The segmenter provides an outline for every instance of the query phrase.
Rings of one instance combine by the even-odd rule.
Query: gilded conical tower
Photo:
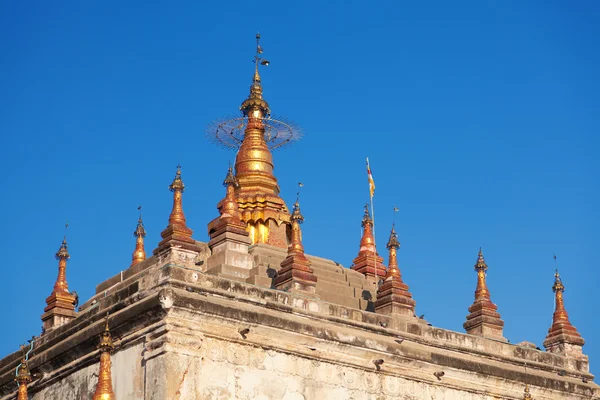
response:
[[[297,200],[295,204],[291,218],[292,224],[292,229],[291,242],[288,249],[288,255],[281,263],[281,267],[276,278],[274,280],[274,284],[277,289],[293,292],[299,292],[307,294],[314,295],[316,291],[317,278],[311,266],[311,263],[305,255],[302,241],[300,224],[305,220],[300,211],[299,201]]]
[[[377,254],[373,232],[373,222],[369,210],[368,205],[365,205],[364,215],[362,220],[363,234],[361,238],[359,252],[357,256],[353,261],[353,264],[351,268],[374,280],[378,280],[386,277],[386,270],[383,264],[383,258]]]
[[[21,351],[23,352],[23,356],[20,364],[17,369],[17,373],[15,379],[18,385],[18,391],[17,400],[28,400],[28,396],[27,385],[32,381],[32,377],[27,362],[25,349],[22,346]]]
[[[141,212],[140,213],[136,229],[133,234],[136,239],[136,246],[134,251],[132,255],[132,262],[130,266],[131,267],[146,259],[146,255],[144,247],[144,239],[146,235],[146,232],[143,224]],[[137,209],[141,210],[141,206]]]
[[[503,329],[504,323],[500,317],[500,315],[497,311],[497,306],[491,302],[490,293],[487,286],[486,279],[486,272],[488,268],[480,247],[477,262],[474,267],[478,277],[474,303],[468,309],[470,313],[467,317],[467,321],[463,325],[467,333],[475,335],[487,337],[499,340],[506,341],[503,335]]]
[[[260,35],[256,34],[257,43],[256,54],[254,58],[255,66],[249,97],[239,106],[243,117],[224,121],[215,125],[213,130],[209,128],[210,136],[229,147],[239,148],[235,160],[235,176],[238,183],[235,190],[240,212],[240,217],[246,226],[252,244],[263,243],[282,248],[288,247],[291,224],[289,211],[283,199],[279,196],[280,190],[273,172],[274,168],[273,159],[270,147],[280,147],[296,139],[299,135],[296,129],[287,123],[271,118],[269,105],[263,97],[263,90],[258,66],[269,64],[262,56],[263,51],[259,43]],[[209,233],[216,222],[218,218],[209,223]]]
[[[97,383],[95,392],[91,400],[115,400],[116,398],[113,390],[111,372],[111,353],[114,349],[114,346],[108,323],[108,316],[106,320],[105,330],[102,334],[98,347],[101,353],[100,356],[100,363]]]
[[[58,251],[55,256],[58,261],[58,275],[52,292],[46,300],[47,305],[44,309],[44,313],[41,317],[43,324],[43,330],[47,331],[52,328],[60,326],[72,319],[76,317],[75,308],[76,297],[69,292],[66,276],[67,261],[71,258],[68,249],[66,234]]]
[[[582,352],[582,346],[586,343],[575,327],[571,324],[566,310],[564,304],[563,294],[565,289],[557,269],[555,275],[555,280],[552,289],[555,294],[555,310],[553,316],[553,322],[543,343],[544,346],[548,352],[560,354],[579,358],[583,357]]]
[[[375,308],[376,312],[386,314],[393,314],[414,317],[415,301],[408,290],[410,288],[402,281],[402,276],[398,267],[397,256],[397,251],[400,247],[396,231],[393,225],[387,245],[389,252],[389,263],[384,281],[377,291],[377,300],[375,304]]]

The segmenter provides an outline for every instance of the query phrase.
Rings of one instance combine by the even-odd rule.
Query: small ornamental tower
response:
[[[531,394],[530,395],[530,390],[528,385],[526,385],[524,391],[524,395],[523,400],[534,400]]]
[[[27,384],[32,381],[32,377],[29,370],[25,349],[22,347],[23,356],[20,364],[17,368],[17,371],[15,379],[18,385],[18,393],[17,400],[28,400]]]
[[[231,277],[245,279],[249,277],[249,272],[253,267],[252,258],[248,253],[248,248],[250,241],[246,228],[245,223],[241,221],[235,190],[238,185],[237,180],[230,165],[223,184],[226,188],[226,196],[217,205],[220,215],[220,217],[212,221],[208,227],[210,239],[208,245],[211,250],[212,255],[208,259],[207,272],[218,275],[227,275]]]
[[[58,261],[58,276],[51,294],[46,300],[47,305],[41,317],[43,324],[43,331],[46,332],[51,329],[65,324],[76,316],[75,309],[75,305],[76,299],[74,295],[69,292],[66,275],[67,260],[71,259],[68,250],[66,234],[58,251],[55,256]]]
[[[161,232],[161,236],[163,240],[159,242],[158,246],[153,252],[154,256],[174,247],[197,252],[199,248],[192,236],[193,231],[187,227],[182,205],[182,197],[185,187],[181,177],[181,166],[178,165],[175,177],[168,189],[173,193],[173,206],[166,229]]]
[[[100,363],[97,383],[95,392],[91,400],[116,400],[116,397],[113,390],[111,374],[111,353],[114,349],[114,346],[110,332],[108,322],[108,317],[107,315],[105,329],[103,333],[98,347],[100,351]]]
[[[292,292],[298,292],[316,296],[316,288],[317,278],[311,266],[311,262],[305,257],[302,241],[300,225],[304,220],[300,210],[299,201],[297,200],[294,205],[293,211],[291,217],[292,226],[291,229],[291,242],[288,248],[288,254],[285,260],[281,262],[281,267],[273,283],[277,289]]]
[[[131,267],[146,259],[146,255],[144,247],[144,239],[146,235],[146,232],[143,224],[141,212],[139,217],[138,222],[136,229],[133,234],[136,239],[136,246],[132,256],[132,262],[130,266]],[[141,209],[141,206],[138,208]]]
[[[468,309],[470,313],[467,317],[467,321],[463,325],[468,334],[476,335],[502,341],[507,341],[503,336],[503,327],[504,323],[497,311],[497,306],[491,302],[490,293],[487,286],[486,279],[486,272],[488,268],[480,247],[477,262],[474,267],[478,277],[474,303]]]
[[[389,263],[386,275],[383,283],[379,288],[377,292],[377,300],[375,303],[375,311],[378,313],[400,315],[414,317],[414,310],[416,302],[408,290],[408,286],[402,281],[402,277],[397,262],[397,250],[401,247],[393,225],[387,247],[389,250]]]
[[[552,287],[555,294],[555,310],[553,316],[553,323],[543,344],[548,352],[560,354],[566,356],[578,358],[586,357],[582,353],[582,347],[585,342],[575,327],[571,325],[567,312],[564,306],[563,293],[565,289],[557,269],[555,275],[555,281]]]
[[[352,269],[363,274],[367,277],[373,279],[377,282],[380,278],[384,278],[386,275],[386,270],[383,264],[383,257],[380,257],[377,253],[373,233],[373,222],[367,205],[365,205],[365,212],[362,220],[363,234],[360,243],[360,249],[358,255],[353,261]]]

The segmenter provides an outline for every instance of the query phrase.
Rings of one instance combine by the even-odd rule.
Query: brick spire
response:
[[[26,357],[26,352],[22,345],[21,349],[23,356],[20,364],[17,369],[17,373],[15,379],[18,384],[18,393],[17,400],[28,400],[27,384],[31,382],[32,378],[31,374],[29,370],[28,363]]]
[[[100,363],[97,383],[95,392],[91,400],[115,400],[116,398],[112,387],[111,368],[111,353],[114,349],[114,346],[110,332],[108,322],[108,317],[107,315],[105,329],[102,335],[98,347],[101,353],[100,356]]]
[[[181,178],[181,166],[178,165],[175,177],[168,189],[173,193],[173,205],[167,228],[160,233],[163,239],[158,246],[153,252],[156,255],[162,250],[176,245],[182,248],[197,251],[196,243],[192,236],[193,231],[187,227],[182,205],[182,195],[185,189],[185,186]]]
[[[398,267],[397,258],[397,250],[401,247],[393,224],[387,247],[389,251],[389,265],[383,283],[379,288],[377,292],[377,300],[375,303],[375,310],[377,313],[390,314],[395,314],[413,317],[414,315],[415,301],[408,290],[409,288],[402,280],[401,272]]]
[[[44,309],[44,313],[41,317],[44,330],[46,331],[54,327],[60,326],[74,318],[76,314],[74,310],[76,299],[74,295],[69,292],[68,284],[66,278],[67,261],[71,258],[68,249],[66,234],[61,245],[55,256],[58,261],[58,275],[52,292],[46,300],[47,305]]]
[[[582,357],[582,347],[585,342],[575,327],[571,325],[567,312],[564,306],[563,294],[565,289],[557,269],[555,275],[555,281],[552,289],[555,294],[555,310],[553,316],[553,323],[543,344],[548,352],[556,353],[569,356]]]
[[[482,336],[498,340],[507,341],[503,336],[503,330],[504,322],[501,320],[500,315],[497,311],[497,306],[491,300],[486,281],[486,272],[488,268],[480,247],[477,262],[474,267],[478,277],[474,303],[468,309],[470,313],[467,317],[467,321],[463,325],[468,334]]]
[[[146,259],[146,255],[144,247],[144,240],[146,233],[143,223],[142,219],[141,210],[140,213],[136,229],[133,234],[136,239],[136,246],[134,251],[132,255],[132,262],[130,266],[131,267]],[[142,210],[141,209],[141,205],[138,209]]]
[[[373,222],[367,205],[365,205],[365,212],[362,220],[363,234],[360,243],[360,247],[358,255],[353,261],[352,269],[364,274],[368,277],[376,279],[384,278],[386,274],[386,270],[383,264],[383,257],[381,257],[377,254],[373,232]]]
[[[311,266],[311,263],[304,254],[304,248],[302,244],[300,224],[305,220],[300,211],[299,201],[297,200],[294,206],[291,218],[292,225],[291,242],[288,248],[288,254],[285,260],[281,264],[281,268],[278,272],[278,274],[273,283],[277,289],[293,292],[301,292],[315,295],[317,279]]]

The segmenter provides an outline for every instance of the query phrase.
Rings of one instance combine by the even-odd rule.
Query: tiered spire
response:
[[[585,342],[575,327],[571,325],[567,312],[564,306],[563,294],[565,289],[557,269],[555,275],[555,280],[552,289],[555,294],[555,310],[553,316],[553,323],[543,344],[547,351],[564,355],[575,357],[582,357],[582,347]]]
[[[55,256],[58,261],[58,275],[52,293],[46,300],[47,305],[41,318],[43,322],[44,331],[60,326],[74,318],[76,314],[74,310],[76,299],[74,295],[69,292],[66,276],[67,260],[71,259],[68,250],[67,240],[65,235],[62,243]]]
[[[166,229],[161,232],[161,236],[163,239],[153,253],[157,254],[162,250],[169,248],[173,246],[178,246],[184,249],[197,251],[196,241],[191,237],[193,232],[186,224],[186,219],[183,211],[182,200],[182,195],[185,189],[181,176],[181,166],[178,165],[175,177],[168,189],[173,193],[173,205],[171,213],[169,217],[169,223]]]
[[[108,321],[108,316],[106,316],[105,329],[102,335],[98,347],[101,353],[100,356],[100,363],[98,377],[98,381],[95,392],[91,400],[115,400],[116,398],[112,387],[111,368],[111,353],[114,349],[114,344],[110,332]]]
[[[280,190],[276,179],[273,173],[273,157],[265,139],[265,128],[264,119],[268,118],[270,111],[268,103],[263,99],[259,65],[269,64],[262,57],[263,50],[259,43],[260,35],[256,34],[257,44],[255,59],[255,70],[249,96],[241,105],[240,109],[243,115],[247,120],[243,140],[236,157],[235,165],[236,177],[239,184],[236,190],[242,220],[247,226],[252,243],[265,243],[282,248],[287,248],[286,227],[290,222],[290,216],[286,205],[279,195]]]
[[[523,400],[534,400],[531,394],[530,395],[530,390],[528,385],[526,385],[524,391],[524,395]]]
[[[360,247],[358,255],[353,261],[352,269],[362,273],[368,277],[377,280],[386,276],[386,270],[383,264],[383,257],[381,257],[377,254],[373,232],[373,222],[369,210],[368,205],[365,205],[364,215],[362,220],[363,234],[360,243]]]
[[[143,224],[141,211],[140,210],[140,213],[136,229],[133,234],[136,239],[136,246],[134,251],[132,255],[132,262],[130,266],[131,267],[146,259],[146,255],[144,247],[144,239],[146,235],[146,231]],[[141,209],[141,206],[137,209],[142,210]]]
[[[478,277],[474,303],[468,309],[470,313],[467,317],[467,321],[463,325],[466,331],[470,334],[492,338],[498,340],[507,341],[503,336],[503,327],[504,323],[497,312],[497,306],[491,302],[490,293],[487,286],[486,279],[486,272],[488,268],[480,247],[477,262],[474,267]]]
[[[210,240],[208,244],[212,254],[207,263],[207,272],[219,275],[245,279],[249,277],[249,271],[253,268],[252,258],[248,253],[248,248],[250,241],[245,227],[245,223],[240,220],[238,204],[235,191],[238,184],[230,165],[223,184],[226,188],[226,196],[217,205],[220,216],[208,224]]]
[[[20,364],[17,369],[17,373],[15,379],[18,384],[18,393],[17,400],[28,400],[28,396],[27,385],[32,381],[32,377],[28,367],[28,363],[25,350],[22,345],[21,349],[23,356]]]
[[[402,315],[411,317],[414,316],[415,301],[408,290],[408,286],[403,282],[397,261],[397,250],[401,247],[393,224],[387,246],[389,250],[389,265],[383,283],[379,288],[377,292],[377,300],[375,304],[375,309],[378,313]]]
[[[291,217],[292,227],[291,238],[291,242],[288,248],[288,254],[285,260],[281,262],[281,267],[273,283],[277,289],[293,292],[300,292],[314,295],[316,291],[317,278],[311,266],[310,260],[305,256],[302,241],[300,225],[305,220],[300,211],[299,200],[296,200]]]

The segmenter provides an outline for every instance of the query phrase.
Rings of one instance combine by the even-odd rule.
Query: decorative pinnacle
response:
[[[530,393],[529,386],[526,384],[524,391],[524,395],[523,400],[533,400],[533,399]]]
[[[291,216],[290,219],[292,222],[296,222],[299,224],[303,223],[304,219],[303,215],[301,214],[300,209],[299,200],[296,200],[293,207],[293,211]]]
[[[386,247],[389,249],[393,248],[398,249],[400,248],[400,244],[398,240],[398,236],[395,230],[395,227],[393,223],[390,235],[389,240]]]
[[[241,104],[240,109],[245,117],[253,110],[258,110],[262,111],[262,116],[267,116],[270,112],[268,103],[262,98],[262,90],[261,81],[259,73],[259,64],[265,66],[269,64],[269,61],[259,56],[263,53],[263,48],[259,45],[260,39],[260,34],[257,33],[256,38],[257,44],[255,57],[254,55],[255,70],[253,78],[253,82],[250,88],[250,96]]]
[[[228,172],[224,181],[223,180],[223,185],[227,187],[227,186],[232,185],[237,188],[238,184],[237,180],[234,175],[231,162],[229,164]]]
[[[169,190],[173,192],[178,191],[183,192],[185,188],[185,186],[181,178],[181,167],[178,163],[176,175],[173,181],[169,187]]]
[[[484,257],[482,252],[482,248],[480,247],[478,258],[477,262],[474,267],[476,271],[480,271],[481,270],[485,272],[488,268],[487,264],[485,262]]]
[[[140,213],[136,229],[133,233],[134,237],[140,237],[144,238],[146,235],[146,231],[143,224],[141,210],[142,206],[140,205],[138,208],[139,211],[140,209]]]
[[[105,329],[101,337],[100,342],[98,346],[101,352],[112,352],[114,349],[114,344],[110,332],[108,320],[108,312],[105,318]]]
[[[68,249],[66,235],[66,231],[68,227],[68,223],[66,223],[65,226],[65,233],[63,241],[58,251],[55,256],[57,260],[65,259],[66,260],[70,259],[70,254],[68,253]]]
[[[21,346],[22,356],[21,362],[19,366],[16,374],[15,381],[21,384],[26,384],[32,381],[32,377],[29,369],[26,354],[26,350],[24,346]]]
[[[565,288],[563,284],[557,269],[555,271],[555,281],[553,287],[552,285],[553,292],[555,292],[556,294],[557,291],[564,292]]]
[[[367,224],[371,226],[372,227],[373,226],[373,222],[370,214],[368,204],[365,204],[364,208],[365,210],[364,215],[362,221],[362,225],[364,228]]]

